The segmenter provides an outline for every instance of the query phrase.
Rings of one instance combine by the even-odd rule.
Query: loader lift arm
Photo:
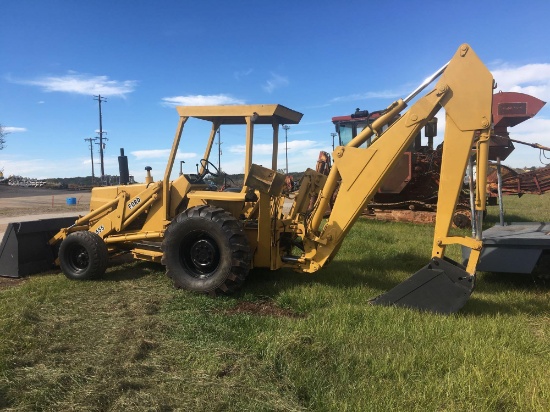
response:
[[[352,226],[380,186],[384,177],[392,168],[420,130],[443,107],[446,112],[446,123],[438,206],[432,252],[432,262],[444,265],[448,263],[445,254],[446,246],[453,244],[463,245],[472,249],[472,256],[463,275],[473,285],[473,278],[482,243],[480,233],[474,238],[449,235],[453,216],[469,157],[475,143],[477,158],[477,180],[476,209],[480,217],[485,206],[485,186],[488,144],[490,134],[493,82],[492,75],[470,47],[464,43],[458,50],[449,63],[436,73],[424,84],[404,100],[400,99],[389,106],[383,115],[346,145],[335,148],[333,153],[334,165],[310,215],[304,219],[303,238],[304,252],[297,262],[299,269],[305,272],[314,272],[332,260]],[[409,102],[440,74],[441,76],[433,89],[414,103],[403,115],[382,133],[381,128],[406,108]],[[328,202],[335,190],[339,180],[340,186],[329,220],[321,227],[322,218]],[[367,148],[358,147],[374,135],[374,142]]]

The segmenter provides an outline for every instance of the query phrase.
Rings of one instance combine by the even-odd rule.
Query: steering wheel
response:
[[[212,175],[214,177],[218,177],[219,173],[220,173],[216,166],[208,160],[206,159],[201,159],[200,162],[201,168],[203,169],[203,173],[201,174],[201,178],[205,177],[208,173]],[[214,173],[211,169],[210,171],[209,166],[216,172]]]

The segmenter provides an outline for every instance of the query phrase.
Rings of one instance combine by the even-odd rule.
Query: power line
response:
[[[91,158],[92,176],[92,186],[94,183],[95,177],[94,168],[93,149],[93,142],[98,139],[96,138],[85,138],[84,140],[88,142],[89,142],[90,154]]]
[[[104,138],[103,135],[104,134],[102,126],[102,108],[101,106],[102,102],[107,102],[106,98],[105,98],[100,95],[94,96],[94,100],[97,100],[99,105],[99,142],[100,154],[101,176],[101,185],[105,184],[104,160],[104,145],[103,141],[109,139]]]
[[[217,133],[218,135],[218,169],[221,173],[221,157],[222,153],[221,146],[222,144],[220,134],[221,127],[218,127]]]
[[[285,149],[286,167],[286,173],[288,176],[288,150],[287,133],[289,128],[290,130],[290,126],[286,125],[283,125],[282,127],[285,131]]]

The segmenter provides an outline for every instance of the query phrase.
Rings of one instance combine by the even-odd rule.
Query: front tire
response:
[[[58,255],[61,269],[67,278],[75,280],[84,280],[93,279],[101,276],[105,273],[108,262],[108,251],[105,242],[95,233],[87,231],[78,231],[70,234],[61,242]]]
[[[239,289],[249,272],[251,260],[250,248],[242,226],[232,215],[223,209],[209,206],[195,206],[178,215],[167,228],[162,245],[163,255],[162,262],[166,267],[166,274],[173,279],[175,287],[197,292],[215,294],[229,294]]]

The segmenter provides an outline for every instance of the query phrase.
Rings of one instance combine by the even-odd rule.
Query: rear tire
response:
[[[108,262],[108,251],[105,242],[97,234],[87,231],[79,231],[69,234],[61,243],[58,255],[61,269],[67,278],[75,280],[84,280],[93,279],[101,276],[105,273]]]
[[[232,215],[223,209],[209,206],[197,206],[189,209],[178,215],[167,228],[162,245],[163,255],[162,262],[166,267],[166,274],[173,279],[175,287],[197,292],[214,294],[229,294],[239,289],[249,272],[251,260],[250,248],[242,226]]]

